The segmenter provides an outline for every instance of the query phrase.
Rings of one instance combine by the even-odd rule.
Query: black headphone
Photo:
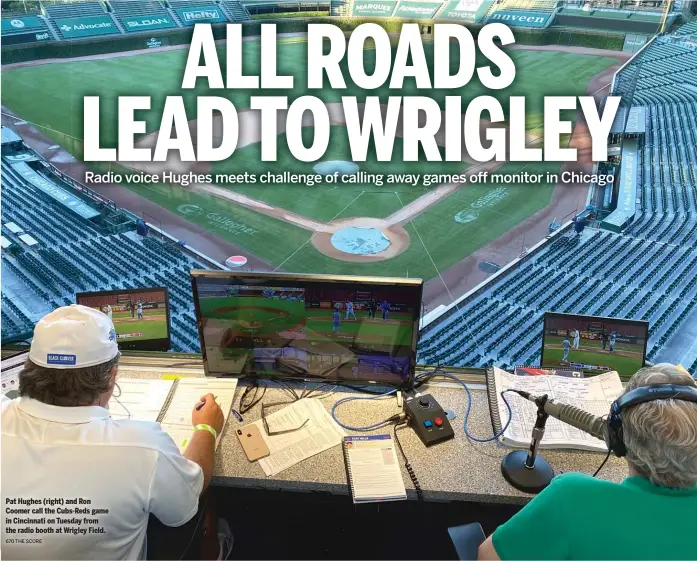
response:
[[[623,430],[622,411],[635,405],[655,400],[668,399],[675,399],[697,403],[697,388],[685,385],[665,384],[654,384],[637,388],[621,396],[612,404],[607,421],[608,448],[618,457],[626,457],[627,451],[623,438]]]

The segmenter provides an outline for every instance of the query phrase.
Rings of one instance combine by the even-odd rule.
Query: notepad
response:
[[[192,409],[204,394],[213,394],[222,410],[225,420],[224,427],[227,423],[228,417],[231,410],[238,381],[236,378],[183,378],[175,381],[175,389],[168,403],[165,407],[160,421],[163,430],[171,436],[182,453],[192,435]],[[224,428],[217,435],[216,444],[216,449],[219,444]]]
[[[222,410],[226,423],[231,410],[238,382],[237,378],[204,378],[156,379],[133,379],[123,378],[118,381],[121,393],[111,399],[109,403],[110,416],[115,419],[125,419],[160,422],[162,429],[170,435],[182,453],[193,433],[192,411],[203,395],[213,394]],[[216,442],[217,449],[224,427],[218,435]]]
[[[407,496],[399,462],[391,435],[370,435],[368,436],[348,436],[343,439],[343,447],[350,490],[355,504],[372,502],[406,500]]]
[[[502,391],[512,388],[522,390],[536,396],[545,394],[559,402],[571,404],[597,416],[608,415],[612,402],[624,391],[618,372],[609,372],[587,378],[577,378],[551,375],[533,376],[516,376],[497,368],[487,369],[486,381],[492,424],[495,432],[499,433],[508,419],[509,414],[501,395]],[[556,419],[550,417],[547,421],[543,438],[539,448],[563,448],[607,452],[607,446],[605,442]],[[536,421],[537,407],[534,403],[512,393],[506,393],[506,398],[511,406],[512,414],[511,422],[501,438],[503,444],[513,447],[525,448],[529,447],[533,427]]]

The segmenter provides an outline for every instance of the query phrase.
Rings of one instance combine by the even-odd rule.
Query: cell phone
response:
[[[270,451],[257,426],[253,424],[250,424],[236,430],[238,438],[249,461],[255,461],[269,455]]]

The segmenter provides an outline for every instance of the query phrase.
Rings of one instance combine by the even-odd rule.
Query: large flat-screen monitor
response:
[[[205,370],[211,376],[247,376],[308,379],[349,382],[372,382],[408,387],[413,382],[423,287],[422,279],[224,272],[192,270],[192,286]]]
[[[108,291],[79,293],[75,296],[77,303],[103,312],[111,318],[115,328],[118,347],[123,350],[166,351],[170,349],[170,320],[168,298],[168,291],[166,287],[143,288]]]
[[[645,321],[554,313],[544,314],[544,331],[541,363],[543,367],[552,367],[570,369],[582,372],[587,376],[615,370],[623,377],[628,377],[644,366],[648,336],[649,324]]]

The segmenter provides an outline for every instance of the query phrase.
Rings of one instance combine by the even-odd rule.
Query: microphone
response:
[[[551,399],[544,400],[544,402],[539,398],[525,392],[514,390],[516,393],[538,405],[542,405],[545,413],[609,444],[606,420],[601,417],[596,416],[570,404],[558,403]]]
[[[589,413],[573,405],[553,402],[547,395],[535,396],[522,390],[510,389],[522,397],[536,404],[537,408],[537,416],[535,425],[533,429],[530,447],[527,452],[520,450],[511,452],[504,457],[501,466],[502,475],[515,488],[528,493],[538,493],[550,483],[553,477],[553,471],[549,463],[537,454],[539,446],[544,434],[546,419],[551,416],[603,441],[609,446],[609,436],[606,422],[603,418]]]

